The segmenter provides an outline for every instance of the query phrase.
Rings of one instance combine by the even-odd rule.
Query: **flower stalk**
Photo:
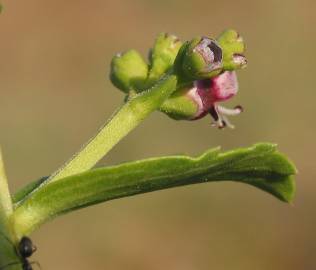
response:
[[[71,175],[83,172],[91,168],[104,156],[124,137],[144,120],[149,115],[160,107],[163,102],[167,99],[176,88],[177,78],[173,75],[166,75],[158,84],[147,91],[135,96],[126,102],[110,119],[101,129],[96,136],[91,139],[69,162],[47,180],[52,182]]]

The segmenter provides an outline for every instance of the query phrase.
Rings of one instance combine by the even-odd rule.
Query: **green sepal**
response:
[[[175,91],[162,105],[159,110],[164,113],[171,118],[177,120],[191,120],[195,118],[199,110],[199,106],[197,102],[193,99],[193,97],[188,94],[192,86],[192,84],[189,86],[184,87],[179,90]]]
[[[133,50],[129,50],[124,53],[115,55],[111,61],[111,65],[110,78],[112,83],[119,89],[126,93],[133,91],[138,91],[143,88],[146,79],[148,74],[148,66],[141,55],[137,51]]]

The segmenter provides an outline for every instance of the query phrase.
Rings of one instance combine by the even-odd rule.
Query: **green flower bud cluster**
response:
[[[216,40],[206,37],[197,37],[182,44],[177,37],[163,33],[158,36],[149,54],[149,63],[147,63],[137,51],[131,50],[124,53],[116,55],[113,59],[111,65],[111,73],[110,77],[113,84],[118,88],[130,96],[146,90],[158,83],[161,78],[166,75],[176,75],[178,79],[177,87],[173,93],[163,104],[159,109],[172,118],[179,119],[194,120],[206,115],[216,102],[224,100],[222,97],[226,92],[232,93],[225,100],[229,98],[237,94],[238,86],[234,73],[227,73],[246,66],[247,62],[244,54],[245,46],[243,40],[235,30],[225,30]]]
[[[171,35],[164,33],[158,34],[158,36],[149,54],[149,65],[138,52],[134,50],[130,50],[122,54],[118,54],[112,59],[111,66],[110,78],[112,82],[117,88],[126,93],[137,93],[147,89],[153,85],[167,72],[172,68],[175,59],[182,44],[176,36]]]

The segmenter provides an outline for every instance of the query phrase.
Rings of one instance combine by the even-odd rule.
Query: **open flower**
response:
[[[200,119],[209,113],[213,119],[213,126],[220,128],[228,127],[234,128],[227,117],[240,114],[244,109],[239,105],[232,109],[225,108],[218,103],[228,100],[237,94],[238,90],[238,83],[235,70],[246,67],[247,63],[247,59],[244,55],[245,47],[244,41],[237,31],[229,29],[221,34],[216,40],[205,37],[199,37],[185,43],[180,49],[174,65],[175,71],[179,76],[180,80],[179,88],[159,109],[172,118],[180,120],[193,120]]]
[[[162,106],[162,110],[171,117],[176,119],[197,120],[209,114],[213,117],[213,125],[221,129],[222,128],[226,127],[235,128],[229,121],[227,116],[232,116],[240,114],[244,109],[239,105],[232,109],[219,105],[219,103],[228,100],[237,94],[238,90],[238,83],[236,73],[235,71],[226,71],[210,79],[197,80],[192,83],[191,87],[187,87],[179,91]]]
[[[217,103],[222,102],[228,100],[237,94],[238,90],[238,83],[236,73],[235,71],[226,71],[211,79],[200,80],[194,82],[194,87],[188,94],[195,98],[200,104],[200,108],[199,113],[192,120],[198,119],[204,116],[209,113],[212,117],[214,121],[213,125],[219,128],[223,128],[227,126],[231,128],[234,128],[226,116],[239,115],[244,109],[239,105],[232,109],[225,108]]]

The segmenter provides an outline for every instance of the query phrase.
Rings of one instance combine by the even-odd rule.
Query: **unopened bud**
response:
[[[234,30],[229,29],[225,31],[219,36],[217,40],[223,50],[223,66],[224,70],[235,70],[237,69],[246,67],[247,63],[247,60],[245,56],[244,57],[245,46],[244,42],[241,36]]]
[[[175,59],[182,44],[182,43],[176,36],[165,33],[161,33],[157,37],[153,47],[150,51],[149,58],[150,64],[149,77],[148,75],[149,84],[154,82],[157,80],[172,67]]]
[[[182,71],[185,76],[193,80],[209,78],[213,77],[217,75],[221,72],[223,65],[222,61],[223,59],[223,54],[222,49],[216,41],[212,39],[205,37],[199,37],[194,39],[190,42],[185,44],[183,48],[180,52],[178,62],[176,59],[177,69]]]
[[[142,57],[136,50],[130,50],[122,54],[117,54],[112,60],[111,65],[110,78],[113,84],[118,88],[124,92],[127,93],[132,90],[137,91],[142,88],[147,77],[148,73],[148,66]]]

